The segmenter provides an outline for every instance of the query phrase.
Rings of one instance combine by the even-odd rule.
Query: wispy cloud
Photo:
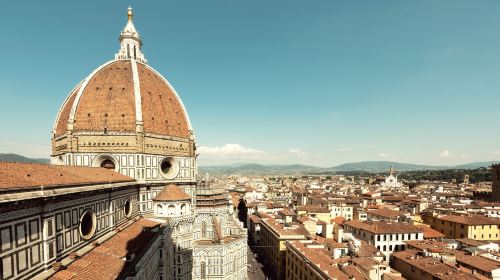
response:
[[[500,150],[498,151],[493,152],[493,154],[500,155]]]
[[[338,151],[341,152],[346,152],[351,150],[351,148],[347,147],[342,147],[344,148],[339,148]]]
[[[295,148],[289,148],[288,151],[288,153],[294,156],[300,156],[305,155],[305,152],[299,149]]]
[[[379,157],[381,157],[385,158],[390,156],[390,154],[386,153],[381,153],[380,152]]]
[[[257,149],[245,147],[239,144],[233,143],[229,143],[222,146],[211,147],[205,146],[200,146],[198,150],[200,152],[200,156],[204,156],[214,158],[225,158],[246,159],[257,159],[263,157],[267,153]]]
[[[449,150],[445,150],[441,152],[437,155],[440,157],[448,157],[452,156],[451,152]]]

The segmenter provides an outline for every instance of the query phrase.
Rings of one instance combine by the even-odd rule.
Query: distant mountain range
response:
[[[363,161],[361,162],[347,163],[332,167],[320,167],[305,165],[276,165],[246,164],[238,164],[215,166],[200,166],[199,171],[203,173],[206,172],[216,175],[229,175],[233,174],[252,175],[273,175],[314,174],[344,172],[374,172],[372,173],[388,172],[392,165],[399,172],[423,170],[467,169],[474,169],[484,167],[488,167],[495,163],[500,163],[500,161],[476,162],[453,166],[436,166],[401,163],[386,161]]]
[[[50,161],[49,159],[45,158],[30,158],[22,156],[17,154],[9,153],[8,154],[0,153],[0,161],[15,162],[21,162],[40,163],[49,163]]]
[[[388,172],[392,164],[398,172],[425,170],[465,169],[474,169],[484,167],[488,167],[495,163],[500,163],[500,161],[476,162],[453,166],[436,166],[401,163],[386,161],[363,161],[361,162],[347,163],[332,167],[320,167],[296,164],[290,165],[265,165],[253,163],[246,164],[244,163],[215,166],[200,166],[198,170],[202,173],[207,172],[216,175],[229,175],[233,174],[252,175],[282,175],[334,173],[339,172],[374,172],[372,173]],[[49,159],[43,158],[30,158],[15,154],[0,154],[0,161],[19,162],[49,163]]]

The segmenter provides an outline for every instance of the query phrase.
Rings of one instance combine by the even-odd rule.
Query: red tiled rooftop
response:
[[[50,279],[55,280],[86,280],[90,279],[94,280],[115,279],[127,275],[128,264],[125,258],[128,254],[134,253],[138,255],[146,249],[145,247],[157,232],[143,229],[154,227],[159,225],[159,223],[144,219],[140,219],[119,232],[99,246],[95,248],[72,263],[64,270],[60,271],[53,275]]]
[[[74,128],[75,132],[97,131],[102,132],[105,126],[109,131],[125,131],[134,132],[136,123],[136,105],[141,103],[142,118],[144,125],[144,132],[187,138],[190,134],[187,117],[184,112],[182,105],[171,87],[153,70],[149,66],[139,63],[137,65],[137,70],[140,82],[140,103],[135,100],[134,91],[134,82],[131,63],[127,60],[116,60],[107,65],[88,78],[87,86],[82,89],[78,86],[70,95],[68,101],[64,103],[60,110],[60,114],[55,127],[55,136],[59,136],[65,133],[69,119],[71,107],[76,104]],[[78,90],[82,90],[81,98],[77,101],[75,97]]]
[[[378,209],[372,210],[368,210],[367,213],[368,214],[393,219],[397,218],[403,214],[402,212],[389,209],[385,208],[380,208]]]
[[[51,187],[66,186],[103,184],[125,182],[136,182],[133,178],[121,174],[105,168],[97,167],[66,166],[32,163],[24,163],[0,162],[0,190],[5,189],[13,190],[14,189],[26,189],[40,187]]]
[[[461,224],[470,225],[500,225],[500,219],[497,219],[484,216],[480,215],[465,216],[451,215],[446,215],[448,216],[437,217],[442,220]]]
[[[398,259],[407,263],[415,267],[432,275],[437,279],[455,280],[470,279],[476,279],[470,274],[461,271],[454,267],[435,259],[431,257],[424,257],[420,255],[419,251],[415,250],[405,250],[392,253],[392,257]]]
[[[291,216],[295,215],[295,213],[289,209],[287,208],[284,208],[284,209],[277,212],[285,216]]]
[[[169,184],[160,191],[153,199],[155,201],[171,201],[184,200],[188,200],[192,198],[176,185],[172,184]]]
[[[301,253],[306,259],[310,260],[310,264],[317,266],[321,270],[333,279],[344,280],[348,280],[349,278],[346,274],[339,269],[327,250],[323,248],[308,248],[307,245],[299,241],[288,241],[289,245]]]
[[[445,236],[444,234],[440,232],[425,225],[417,225],[417,227],[422,229],[423,231],[424,240],[425,239],[444,238]]]
[[[329,213],[331,212],[328,208],[314,205],[302,205],[298,207],[298,211],[305,211],[309,213]]]
[[[358,220],[354,220],[350,221],[346,221],[344,224],[357,229],[361,229],[370,232],[378,234],[387,233],[418,233],[423,232],[423,230],[413,225],[408,224],[404,223],[391,223],[379,221],[373,221],[371,222],[367,221],[363,222]]]
[[[500,269],[500,262],[487,258],[480,256],[476,256],[468,255],[461,251],[456,251],[456,259],[457,263],[461,264],[465,264],[478,269],[486,272],[490,272],[497,269]]]
[[[337,224],[337,225],[341,225],[347,220],[344,218],[339,216],[337,217],[336,217],[332,219],[331,218],[331,222]]]

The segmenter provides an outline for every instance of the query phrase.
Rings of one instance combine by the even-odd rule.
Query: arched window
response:
[[[114,170],[115,168],[115,164],[112,160],[108,159],[106,159],[101,163],[101,167],[104,167],[105,168]]]
[[[385,244],[383,247],[383,251],[385,252],[387,248]]]
[[[136,59],[136,47],[134,44],[134,50],[133,48],[134,55],[134,59]]]
[[[201,262],[200,267],[200,278],[203,280],[206,278],[206,264],[205,262]]]
[[[187,210],[187,205],[186,204],[182,204],[181,207],[181,215],[182,215],[186,214]]]
[[[161,204],[158,204],[157,207],[157,213],[158,215],[162,215],[163,213],[163,208]]]
[[[207,231],[206,227],[206,223],[204,222],[202,222],[202,238],[206,238],[206,229]]]
[[[131,45],[127,44],[127,58],[130,58],[130,46]]]
[[[169,205],[168,208],[168,215],[174,215],[175,213],[175,206],[173,205]]]

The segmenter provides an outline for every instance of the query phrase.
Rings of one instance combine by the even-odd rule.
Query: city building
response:
[[[363,222],[358,220],[353,220],[344,222],[344,229],[346,233],[351,233],[356,238],[371,244],[385,255],[384,261],[388,261],[391,254],[396,251],[400,251],[405,249],[406,245],[404,241],[413,240],[423,240],[423,230],[413,225],[402,223],[393,223],[378,221],[367,221]]]
[[[405,279],[414,280],[422,280],[427,279],[432,280],[437,279],[442,280],[481,279],[465,272],[464,272],[453,266],[440,261],[432,257],[429,257],[417,250],[407,250],[393,253],[391,259],[391,267],[400,272]]]
[[[287,241],[285,245],[286,247],[286,279],[290,280],[313,279],[321,280],[326,279],[348,280],[352,278],[340,270],[334,261],[329,255],[329,252],[322,245],[316,244],[311,241]]]
[[[499,236],[500,232],[500,220],[480,215],[465,216],[453,215],[443,215],[445,216],[426,217],[425,222],[431,226],[434,229],[444,234],[448,238],[468,238],[476,240],[500,240]]]
[[[290,225],[288,226],[271,217],[261,217],[260,222],[260,242],[259,247],[262,248],[262,255],[264,259],[263,263],[268,269],[271,275],[279,280],[285,279],[286,259],[286,249],[285,242],[295,240],[305,240],[308,233],[305,228],[295,225]]]

